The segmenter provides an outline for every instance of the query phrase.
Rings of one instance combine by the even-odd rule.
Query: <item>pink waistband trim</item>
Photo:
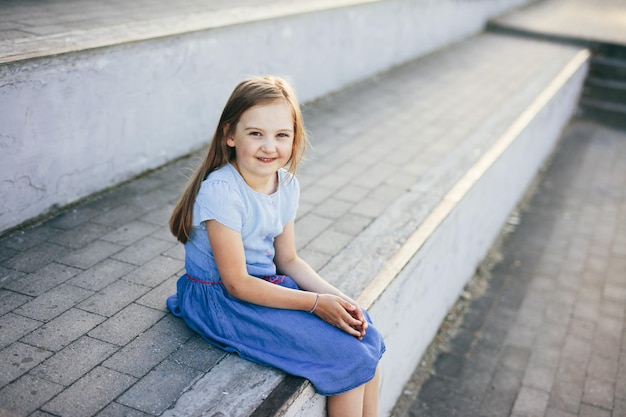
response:
[[[188,279],[193,282],[194,282],[207,285],[223,285],[223,282],[221,281],[204,281],[193,277],[188,274],[185,274],[187,278]]]
[[[223,281],[204,281],[191,276],[188,274],[184,274],[190,281],[206,285],[223,285]],[[285,275],[274,275],[276,276],[259,277],[262,279],[271,283],[275,284],[279,284],[284,283]]]

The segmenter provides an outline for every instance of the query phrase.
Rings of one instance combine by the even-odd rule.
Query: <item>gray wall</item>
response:
[[[529,1],[525,0],[390,0],[372,2],[191,33],[183,35],[19,62],[0,66],[0,232],[140,174],[205,145],[211,134],[222,106],[235,83],[247,75],[272,73],[292,77],[302,102],[310,101],[362,79],[480,31],[489,17]]]

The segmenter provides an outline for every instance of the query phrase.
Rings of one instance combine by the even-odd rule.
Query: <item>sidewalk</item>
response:
[[[509,416],[567,417],[626,416],[626,187],[626,130],[612,130],[592,122],[575,120],[567,129],[562,144],[527,207],[521,214],[521,222],[501,247],[502,260],[493,267],[486,291],[468,305],[460,325],[435,362],[432,376],[425,381],[408,410],[398,407],[395,417]],[[418,378],[428,369],[418,369],[414,378]]]

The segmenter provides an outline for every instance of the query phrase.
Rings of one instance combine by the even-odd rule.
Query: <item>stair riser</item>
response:
[[[579,110],[581,117],[600,122],[605,124],[622,128],[626,127],[626,110],[624,110],[613,108],[600,107],[587,103],[583,100],[580,104],[580,110]]]
[[[596,85],[589,83],[587,83],[584,88],[583,94],[583,98],[587,98],[614,103],[617,103],[622,105],[626,105],[626,88],[618,88],[607,86]]]
[[[626,60],[613,63],[607,62],[603,62],[599,60],[594,60],[591,65],[589,73],[589,77],[592,78],[609,79],[621,81],[626,83]]]

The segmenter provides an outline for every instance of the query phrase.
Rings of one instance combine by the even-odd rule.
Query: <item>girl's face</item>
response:
[[[251,107],[242,114],[232,135],[227,136],[227,145],[235,149],[237,168],[250,187],[259,192],[270,193],[276,189],[276,172],[288,163],[292,155],[294,136],[294,123],[291,108],[284,102],[278,101]]]

